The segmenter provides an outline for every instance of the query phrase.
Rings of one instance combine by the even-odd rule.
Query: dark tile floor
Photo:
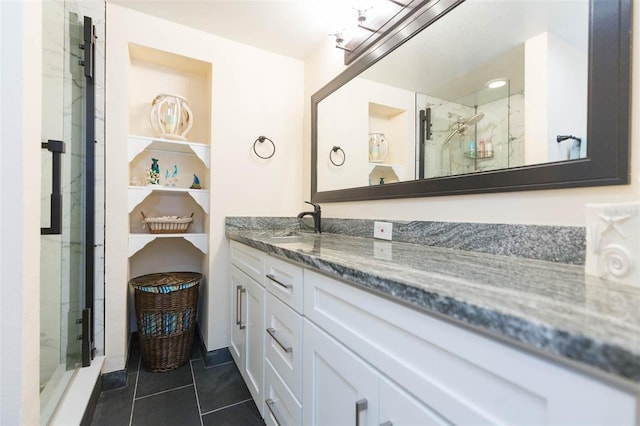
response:
[[[147,371],[141,361],[139,347],[134,337],[131,347],[127,384],[125,388],[102,391],[91,424],[96,426],[105,425],[113,426],[128,425],[179,426],[202,425],[235,425],[250,426],[265,425],[235,364],[231,362],[206,369],[197,349],[192,355],[190,361],[178,369],[164,373],[154,373]]]

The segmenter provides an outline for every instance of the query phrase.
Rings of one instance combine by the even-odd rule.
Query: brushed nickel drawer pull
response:
[[[241,296],[240,292],[242,288],[243,287],[239,285],[237,286],[236,287],[236,325],[240,325],[241,322],[240,315],[241,306],[240,308],[241,302]]]
[[[271,399],[270,399],[265,400],[265,401],[270,412],[278,425],[279,426],[283,424],[279,419],[275,409],[275,402]]]
[[[368,404],[367,399],[361,399],[356,402],[355,407],[355,424],[356,426],[360,426],[360,414],[362,411],[366,411],[368,407]]]
[[[285,352],[290,353],[293,351],[293,348],[289,346],[290,347],[286,347],[275,335],[276,330],[273,328],[267,328],[266,330],[267,332],[273,339]]]
[[[239,316],[239,321],[238,326],[239,324],[239,329],[242,330],[246,328],[246,325],[243,325],[242,322],[242,304],[241,297],[242,299],[242,294],[246,293],[247,290],[244,288],[240,286],[240,296],[239,298],[240,302],[239,307],[240,305]]]
[[[286,284],[285,284],[276,279],[274,275],[272,274],[267,274],[266,277],[270,280],[276,283],[286,289],[290,289],[294,286]]]

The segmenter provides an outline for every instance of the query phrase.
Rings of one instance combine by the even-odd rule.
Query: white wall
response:
[[[32,24],[41,22],[41,2],[0,1],[0,8],[0,146],[0,292],[0,425],[39,424],[39,288],[40,175],[41,77],[41,26]]]
[[[573,225],[585,226],[585,204],[624,202],[640,199],[640,182],[637,172],[640,168],[640,31],[633,31],[633,67],[632,95],[631,164],[632,176],[630,185],[587,188],[467,195],[358,202],[324,203],[322,207],[324,217],[359,218],[384,218],[388,219],[496,223]],[[336,76],[342,69],[343,53],[328,42],[305,61],[305,100]],[[305,148],[303,157],[305,185],[301,199],[309,199],[310,192],[310,106],[305,105]],[[636,7],[633,12],[636,29],[640,24],[640,8]]]
[[[129,55],[127,46],[129,42],[189,57],[212,64],[212,86],[210,128],[211,138],[209,276],[203,303],[205,320],[201,325],[208,351],[227,346],[229,340],[228,243],[224,235],[224,220],[225,216],[254,215],[279,216],[291,215],[303,208],[298,198],[290,194],[302,194],[302,145],[304,64],[300,61],[274,54],[107,3],[107,139],[106,143],[107,155],[106,330],[106,372],[124,368],[128,327],[127,320],[127,237],[129,222],[126,205],[126,190],[128,183],[126,151],[125,147],[128,129],[127,99]],[[252,145],[260,134],[271,138],[278,148],[271,160],[257,159],[252,151]]]

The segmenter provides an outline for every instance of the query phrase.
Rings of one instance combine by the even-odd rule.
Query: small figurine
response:
[[[160,173],[159,169],[158,160],[154,158],[150,159],[152,160],[151,168],[146,170],[147,174],[147,183],[153,185],[158,185],[160,182]]]
[[[200,183],[199,179],[196,174],[192,175],[194,176],[192,186],[191,184],[190,189],[202,189]]]

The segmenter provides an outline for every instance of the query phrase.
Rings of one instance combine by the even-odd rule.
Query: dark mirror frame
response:
[[[465,0],[432,0],[401,25],[391,34],[371,47],[368,53],[349,67],[311,97],[311,175],[311,201],[316,202],[335,202],[500,192],[629,184],[630,129],[631,39],[632,0],[590,0],[589,42],[587,158],[469,174],[318,192],[317,187],[317,157],[330,154],[317,152],[318,144],[317,137],[318,103],[418,33],[440,18],[446,19],[445,14]]]

